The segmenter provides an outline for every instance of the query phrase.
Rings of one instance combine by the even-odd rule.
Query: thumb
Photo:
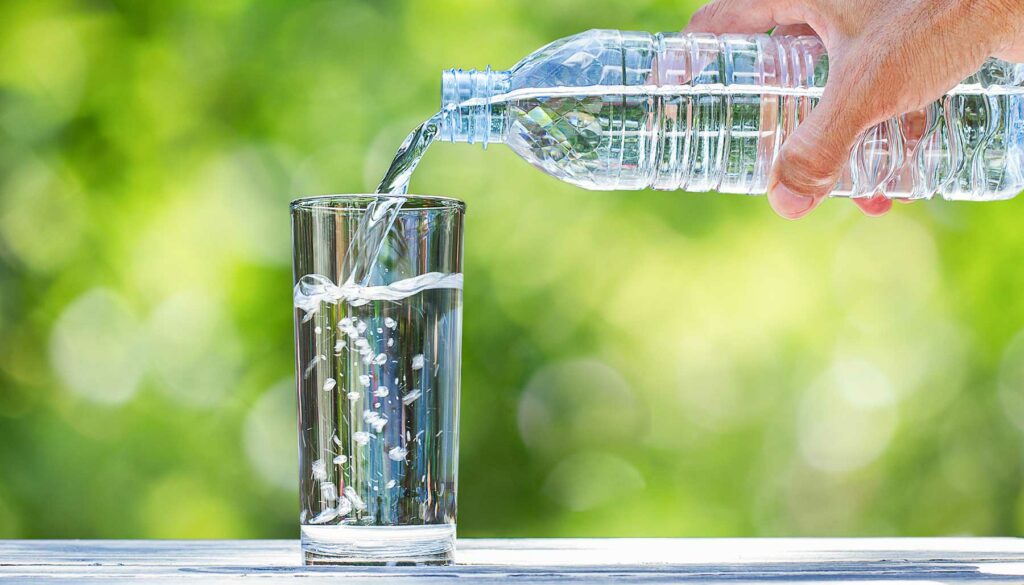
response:
[[[833,189],[848,161],[850,152],[860,136],[871,124],[859,100],[849,98],[847,92],[838,88],[827,88],[819,103],[783,144],[770,176],[768,198],[773,209],[780,215],[789,219],[797,219],[809,213]]]

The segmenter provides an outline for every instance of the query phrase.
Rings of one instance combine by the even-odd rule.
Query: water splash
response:
[[[367,284],[372,274],[383,246],[393,228],[406,199],[402,197],[385,197],[371,201],[359,221],[343,263],[347,283],[363,285]]]
[[[397,281],[386,286],[362,286],[347,282],[339,286],[325,276],[317,274],[310,274],[302,277],[294,287],[293,296],[294,306],[305,313],[304,320],[308,319],[319,310],[321,303],[334,304],[345,302],[352,306],[360,306],[375,301],[399,301],[424,291],[434,289],[450,289],[461,290],[463,286],[463,273],[449,273],[429,272],[417,276]]]

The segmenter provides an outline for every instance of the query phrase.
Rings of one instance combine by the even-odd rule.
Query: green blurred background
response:
[[[899,207],[883,219],[867,219],[846,202],[828,202],[808,220],[792,223],[775,218],[762,198],[647,192],[591,193],[538,173],[501,146],[437,145],[424,161],[411,189],[468,201],[459,531],[462,536],[917,535],[1024,533],[1024,200],[983,204],[930,203]],[[445,67],[506,67],[550,40],[595,27],[659,31],[681,28],[700,2],[675,0],[211,1],[141,2],[7,2],[0,7],[0,537],[295,537],[298,519],[288,201],[297,195],[371,190],[406,132],[438,108],[439,72]]]

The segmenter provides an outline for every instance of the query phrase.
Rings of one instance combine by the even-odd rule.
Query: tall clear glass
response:
[[[461,347],[463,202],[441,197],[366,195],[333,195],[298,199],[291,204],[293,242],[296,369],[298,409],[302,550],[306,564],[448,564],[453,558],[455,540]]]

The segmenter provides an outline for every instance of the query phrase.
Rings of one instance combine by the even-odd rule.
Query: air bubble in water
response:
[[[319,481],[327,480],[327,474],[326,463],[321,459],[316,459],[311,465],[311,471],[314,478]]]
[[[359,383],[364,387],[369,387],[370,383],[370,376],[365,374],[359,376]]]
[[[373,362],[378,365],[382,365],[387,362],[387,355],[384,353],[379,353],[373,358]]]
[[[387,345],[388,347],[392,347],[394,344],[395,343],[393,338],[389,339],[388,338]]]
[[[402,401],[403,404],[408,405],[410,404],[420,397],[421,393],[421,389],[416,389],[403,396]]]
[[[407,455],[407,449],[400,446],[396,446],[388,451],[388,456],[391,460],[396,461],[404,461]]]
[[[304,370],[303,378],[308,378],[313,370],[315,369],[319,362],[319,358],[317,357],[311,360]]]
[[[389,481],[388,481],[385,487],[388,489],[394,488],[397,484],[397,482],[393,479]]]
[[[413,370],[418,370],[424,368],[424,358],[423,354],[416,354],[412,359],[412,366],[411,366]]]
[[[358,333],[357,328],[353,326],[351,318],[347,317],[339,321],[338,328],[341,332],[350,337],[358,337]]]
[[[395,329],[397,326],[397,321],[390,317],[385,317],[384,322],[385,326],[389,328],[390,329]]]
[[[367,340],[362,337],[358,337],[354,342],[356,347],[361,350],[368,348],[369,344]]]
[[[337,383],[334,378],[329,378],[324,381],[323,387],[324,392],[330,392],[336,387]]]
[[[343,340],[339,340],[335,343],[334,350],[335,354],[340,354],[342,351],[346,346],[346,342]]]
[[[383,333],[383,328],[378,327],[377,329],[377,333],[379,334]]]
[[[366,504],[352,486],[347,486],[343,489],[345,498],[357,509],[361,510],[366,508]]]
[[[334,508],[326,508],[313,518],[309,520],[309,524],[323,524],[335,519],[340,515],[339,511]]]
[[[337,456],[333,459],[333,462],[337,465],[343,465],[347,462],[348,458],[346,455],[342,454]]]
[[[347,398],[351,401],[355,401],[359,399],[360,397],[360,393],[356,391],[352,391],[347,393]]]
[[[385,386],[379,386],[374,392],[374,396],[379,397],[387,397],[389,393],[389,389]]]
[[[373,356],[371,351],[367,350],[363,355],[362,360],[361,358],[362,363],[368,365],[373,362]]]
[[[352,438],[358,445],[365,446],[369,442],[371,437],[370,433],[362,431],[358,431],[353,433],[352,434]]]
[[[321,326],[317,326],[314,328],[314,332],[317,336],[318,335],[322,334],[323,330]]]
[[[356,329],[360,335],[364,333],[367,329],[367,325],[364,321],[360,320],[359,320],[356,325]]]
[[[344,516],[350,513],[352,509],[352,504],[346,497],[342,496],[338,501],[336,510],[339,516]]]
[[[377,432],[381,432],[388,421],[388,419],[373,411],[365,410],[363,414],[363,419],[365,423],[369,425]]]
[[[334,502],[337,498],[337,489],[334,483],[330,482],[322,482],[320,485],[321,494],[324,499],[329,502]]]

